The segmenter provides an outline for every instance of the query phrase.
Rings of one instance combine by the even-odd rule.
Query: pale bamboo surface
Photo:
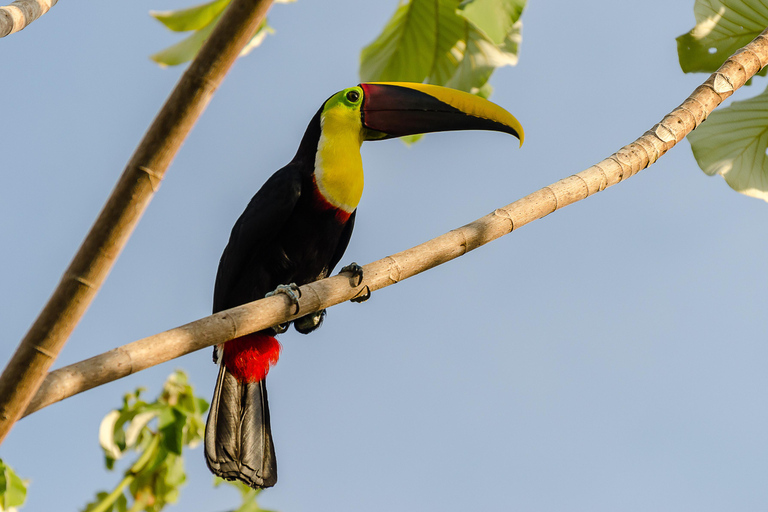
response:
[[[768,62],[768,29],[730,58],[680,105],[639,138],[592,167],[541,189],[470,223],[417,246],[364,266],[364,282],[354,288],[348,276],[336,276],[301,287],[300,311],[302,315],[346,301],[362,293],[367,286],[373,292],[453,259],[568,205],[588,197],[630,177],[652,164],[706,119],[710,113]],[[249,303],[128,344],[105,353],[50,373],[26,411],[25,415],[73,395],[191,352],[296,318],[285,296],[276,296]]]
[[[0,37],[4,37],[8,35],[19,31],[25,28],[31,23],[47,12],[56,4],[58,0],[16,0],[9,5],[0,7]]]
[[[0,443],[4,439],[14,422],[20,418],[42,382],[48,370],[100,287],[160,184],[171,161],[242,49],[249,41],[264,18],[273,0],[234,0],[227,9],[208,40],[184,74],[159,112],[132,156],[113,191],[50,299],[27,333],[0,377]]]

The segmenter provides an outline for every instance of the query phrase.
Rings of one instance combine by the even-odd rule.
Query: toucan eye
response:
[[[346,98],[349,102],[353,103],[357,102],[360,98],[360,93],[356,90],[351,90],[346,93]]]

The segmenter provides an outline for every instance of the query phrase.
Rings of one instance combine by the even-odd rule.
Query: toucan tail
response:
[[[240,480],[253,488],[264,488],[274,486],[277,480],[276,460],[271,430],[265,377],[255,382],[239,381],[227,368],[222,360],[206,426],[205,439],[205,453],[207,465],[213,473],[227,480]]]

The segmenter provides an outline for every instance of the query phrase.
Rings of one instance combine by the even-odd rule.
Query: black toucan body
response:
[[[430,84],[393,83],[366,83],[338,92],[326,101],[311,120],[293,160],[270,177],[252,199],[234,227],[220,261],[215,284],[213,311],[217,312],[262,298],[279,286],[294,283],[301,285],[328,276],[340,260],[350,240],[357,206],[363,191],[363,168],[359,149],[363,141],[440,131],[476,129],[506,132],[523,141],[523,131],[518,121],[501,107],[470,94]],[[221,365],[205,433],[205,457],[212,472],[226,479],[238,479],[255,488],[272,487],[277,479],[275,454],[271,433],[265,376],[278,359],[280,347],[275,339],[276,329],[268,329],[216,346],[214,359]],[[319,326],[323,314],[311,314],[293,321],[297,330],[306,333]]]

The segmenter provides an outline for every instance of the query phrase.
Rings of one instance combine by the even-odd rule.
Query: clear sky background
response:
[[[441,267],[374,294],[370,302],[332,307],[322,329],[306,338],[292,330],[281,338],[284,356],[267,379],[280,477],[276,487],[262,494],[261,505],[284,512],[426,510],[614,511],[765,510],[768,505],[768,346],[765,341],[768,204],[731,191],[722,179],[704,176],[685,141],[640,175]],[[395,140],[364,144],[366,183],[355,231],[343,262],[368,263],[448,231],[603,159],[650,128],[707,77],[680,72],[674,38],[694,26],[693,1],[532,0],[523,15],[524,33],[519,65],[495,73],[493,99],[517,116],[527,131],[523,149],[505,134],[479,132],[430,135],[411,148]],[[187,0],[133,2],[61,2],[26,30],[2,39],[0,201],[0,360],[7,360],[53,290],[143,134],[183,70],[157,68],[147,56],[177,40],[146,13],[189,5]],[[396,1],[303,0],[273,7],[269,18],[278,33],[236,64],[172,164],[159,191],[97,298],[56,362],[57,368],[209,314],[216,265],[234,222],[266,177],[290,160],[313,113],[331,93],[357,83],[359,50],[376,36],[395,9]],[[186,368],[198,393],[210,399],[217,374],[207,349],[53,405],[18,423],[0,449],[0,456],[31,481],[27,511],[75,510],[118,481],[121,474],[105,472],[97,435],[100,420],[129,390],[145,385],[153,398],[174,368]],[[200,446],[186,455],[188,481],[176,510],[210,512],[232,509],[239,501],[235,490],[213,490]],[[742,100],[764,89],[765,78],[735,94]]]

